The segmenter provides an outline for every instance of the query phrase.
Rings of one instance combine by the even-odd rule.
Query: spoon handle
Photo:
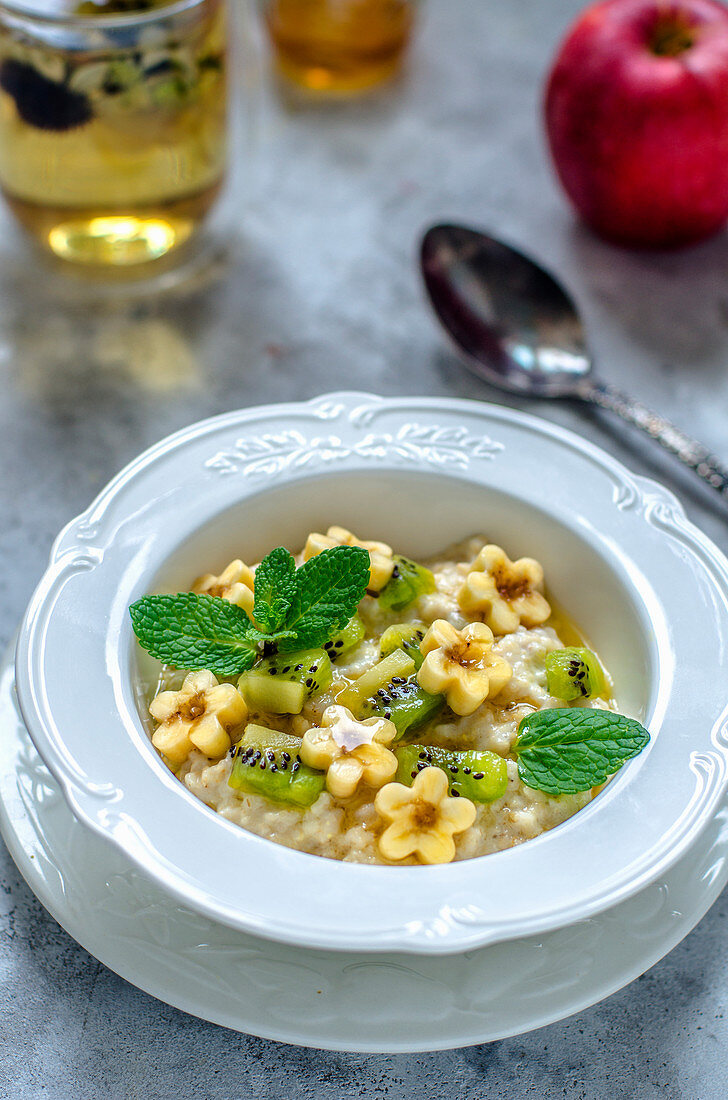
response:
[[[614,412],[627,422],[641,429],[693,470],[705,482],[728,499],[728,469],[703,445],[676,427],[668,420],[610,386],[599,382],[591,382],[578,391],[579,398]]]

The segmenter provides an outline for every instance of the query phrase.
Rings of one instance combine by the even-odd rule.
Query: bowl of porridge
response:
[[[728,761],[718,658],[728,635],[728,567],[719,551],[686,521],[675,498],[571,434],[513,411],[467,402],[336,394],[309,403],[244,410],[193,426],[150,449],[117,477],[86,512],[63,531],[23,623],[16,661],[19,699],[33,739],[79,819],[117,844],[180,901],[223,922],[274,939],[326,948],[451,952],[573,923],[636,892],[683,854],[722,802]]]
[[[543,566],[530,556],[511,560],[505,550],[480,534],[442,550],[426,562],[414,562],[381,541],[363,540],[347,529],[333,524],[324,532],[310,532],[296,556],[279,546],[252,567],[235,558],[218,574],[206,572],[189,583],[187,592],[142,598],[132,609],[140,644],[161,660],[147,672],[151,743],[184,787],[227,820],[292,849],[343,861],[394,866],[447,863],[497,852],[540,836],[588,804],[621,763],[645,747],[648,736],[639,724],[617,716],[610,676],[573,621],[547,597]],[[246,633],[269,625],[268,611],[290,584],[289,616],[305,621],[305,589],[312,582],[333,603],[340,588],[348,594],[339,617],[321,625],[319,635],[244,642]],[[596,751],[589,739],[590,717],[599,731],[626,730],[626,755],[613,762],[595,759],[596,773],[585,767]],[[557,767],[537,776],[527,771],[530,750],[520,747],[533,721],[548,723],[535,745],[537,765],[549,750]],[[231,644],[223,654],[211,649],[206,638],[231,628]],[[208,630],[195,628],[208,613],[217,617]],[[552,730],[566,726],[555,749]],[[174,629],[181,631],[181,647],[175,655]]]

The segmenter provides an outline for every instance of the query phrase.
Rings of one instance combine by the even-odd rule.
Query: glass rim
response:
[[[23,5],[22,0],[16,4],[11,0],[0,0],[0,21],[6,14],[12,18],[43,26],[72,27],[86,30],[97,29],[137,27],[160,22],[166,19],[196,8],[201,8],[210,4],[211,0],[175,0],[171,3],[145,11],[118,13],[79,14],[58,12],[44,13]]]

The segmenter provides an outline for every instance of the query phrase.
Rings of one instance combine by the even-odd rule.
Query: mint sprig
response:
[[[611,711],[585,708],[559,708],[539,711],[525,717],[519,724],[518,736],[512,751],[517,758],[519,775],[525,785],[552,795],[582,792],[603,783],[627,761],[641,752],[650,740],[649,732],[637,721]]]
[[[250,668],[256,658],[261,635],[241,608],[220,598],[192,593],[181,594],[144,596],[129,608],[134,630],[141,645],[152,656],[173,667],[188,670],[208,669],[221,676],[234,676]]]
[[[187,592],[170,595],[145,596],[129,607],[133,628],[140,644],[153,657],[174,668],[190,671],[205,668],[219,676],[233,677],[250,668],[265,648],[288,652],[298,649],[320,647],[350,620],[367,587],[370,565],[369,553],[359,547],[338,546],[325,550],[296,570],[294,560],[286,549],[279,547],[266,556],[256,570],[253,621],[243,609],[221,598]]]
[[[296,584],[285,620],[285,628],[296,633],[294,639],[283,639],[279,648],[284,652],[294,649],[319,647],[331,637],[334,632],[348,623],[365,593],[370,574],[370,555],[365,549],[352,546],[337,546],[323,551],[306,562],[297,570],[295,576]]]

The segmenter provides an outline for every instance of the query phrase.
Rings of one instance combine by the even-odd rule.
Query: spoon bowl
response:
[[[573,396],[592,368],[581,321],[570,297],[554,277],[523,254],[488,235],[457,225],[436,225],[423,238],[421,253],[423,277],[433,308],[472,371],[490,383],[510,391],[544,397]]]
[[[593,377],[593,366],[580,316],[570,295],[548,271],[526,255],[485,233],[454,224],[437,224],[425,233],[421,247],[421,268],[428,297],[440,322],[468,369],[492,385],[507,391],[538,398],[574,398],[614,412],[627,422],[643,430],[695,472],[705,482],[728,498],[728,470],[701,444],[640,403]]]

